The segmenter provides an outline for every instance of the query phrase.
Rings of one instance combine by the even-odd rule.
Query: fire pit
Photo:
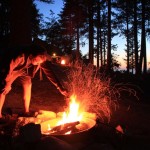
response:
[[[16,124],[16,131],[17,135],[19,133],[17,132],[20,127],[30,123],[39,124],[40,124],[41,132],[42,135],[45,136],[54,136],[58,137],[65,138],[67,137],[68,139],[82,134],[89,133],[90,130],[95,127],[96,123],[96,115],[95,113],[83,111],[83,109],[79,108],[79,103],[75,100],[75,96],[72,96],[70,101],[69,106],[65,111],[56,113],[56,112],[41,110],[40,109],[37,113],[36,117],[26,118],[22,117],[18,118],[18,120]]]
[[[88,118],[84,118],[82,121],[78,122],[67,123],[63,125],[57,126],[56,124],[59,119],[60,118],[56,118],[56,119],[51,120],[41,123],[41,127],[42,135],[45,137],[49,136],[53,136],[58,138],[64,141],[71,143],[84,141],[88,141],[88,139],[92,137],[92,134],[95,128],[94,128],[96,125],[96,121],[92,119]],[[49,124],[51,124],[51,130],[48,129]]]
[[[42,111],[43,113],[43,114],[36,117],[19,117],[14,130],[14,136],[18,136],[20,131],[20,128],[26,125],[31,123],[36,124],[40,124],[41,133],[43,137],[47,137],[52,136],[59,138],[65,141],[70,142],[82,141],[86,139],[90,136],[91,138],[91,134],[92,132],[95,128],[94,127],[96,126],[96,122],[93,116],[95,116],[94,114],[87,112],[83,112],[83,119],[79,121],[77,121],[66,123],[59,125],[58,126],[58,122],[63,118],[53,112],[46,111]],[[49,116],[46,116],[47,115]]]
[[[52,135],[56,136],[74,134],[79,134],[79,133],[87,131],[94,127],[96,125],[96,121],[88,118],[85,118],[79,122],[79,121],[74,122],[70,123],[68,123],[61,125],[57,126],[57,122],[61,119],[60,118],[56,118],[56,119],[51,120],[41,123],[41,130],[43,135]],[[51,124],[51,128],[50,126]]]
[[[76,102],[76,98],[74,95],[69,99],[71,99],[69,107],[66,111],[57,113],[56,118],[39,123],[41,124],[41,131],[43,135],[52,135],[59,136],[73,134],[79,134],[79,133],[87,131],[95,126],[96,122],[94,119],[96,118],[96,115],[94,113],[86,112],[79,108],[79,104],[80,103]]]

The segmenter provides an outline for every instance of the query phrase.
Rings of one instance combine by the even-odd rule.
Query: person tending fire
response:
[[[23,89],[24,112],[25,117],[26,116],[30,116],[29,105],[30,107],[31,91],[32,84],[31,80],[35,75],[39,69],[44,72],[47,77],[56,87],[62,95],[67,96],[68,96],[68,92],[67,91],[60,83],[53,71],[48,65],[51,63],[48,58],[48,55],[45,48],[33,42],[30,46],[19,47],[10,49],[9,48],[7,54],[3,55],[3,56],[0,60],[0,117],[2,120],[2,108],[4,104],[6,95],[10,92],[12,83],[18,78],[21,82]]]

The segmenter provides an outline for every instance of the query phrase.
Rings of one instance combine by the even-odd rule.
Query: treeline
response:
[[[42,14],[39,14],[39,11],[36,7],[36,1],[31,0],[27,0],[24,2],[19,2],[19,0],[4,0],[0,2],[0,46],[4,47],[10,43],[14,43],[17,41],[24,42],[29,43],[33,39],[43,37],[48,44],[51,50],[56,50],[64,54],[71,54],[72,50],[76,50],[76,59],[84,58],[88,58],[90,63],[94,64],[94,59],[96,56],[97,63],[96,61],[97,66],[105,69],[108,71],[112,71],[120,66],[114,51],[117,51],[117,45],[112,44],[112,39],[116,36],[120,36],[125,38],[126,40],[125,50],[126,54],[125,58],[127,73],[131,72],[131,73],[135,72],[135,74],[146,74],[148,62],[147,61],[147,54],[146,43],[150,36],[150,0],[106,0],[63,0],[63,7],[59,15],[59,18],[55,18],[53,13],[54,12],[50,11],[49,21],[42,20]],[[86,56],[82,56],[81,51],[80,53],[81,46],[85,46],[88,39],[89,52]],[[56,2],[52,0],[43,0],[43,2],[49,3],[49,5]],[[17,17],[12,15],[16,10]],[[17,21],[20,19],[22,21]],[[21,37],[23,40],[21,41]]]

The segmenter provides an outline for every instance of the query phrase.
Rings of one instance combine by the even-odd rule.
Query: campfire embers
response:
[[[87,130],[95,125],[95,121],[91,119],[88,118],[92,116],[91,113],[81,111],[81,109],[79,103],[76,102],[76,96],[72,95],[70,98],[71,101],[70,101],[68,110],[64,111],[66,112],[58,113],[59,114],[63,114],[59,117],[55,117],[57,118],[50,120],[41,123],[41,128],[42,134],[51,135],[60,135],[73,134]],[[96,118],[94,114],[94,120]]]
[[[44,132],[43,133],[48,135],[51,134],[51,135],[54,134],[71,134],[69,133],[73,132],[77,130],[76,125],[77,125],[81,122],[77,121],[76,122],[68,123],[62,125],[56,126],[51,129]]]
[[[39,111],[43,113],[41,115],[41,113],[35,117],[19,117],[16,123],[16,126],[14,130],[14,136],[15,136],[19,135],[19,131],[20,127],[24,126],[31,123],[38,124],[40,124],[41,128],[41,133],[44,135],[52,135],[56,136],[60,135],[77,134],[82,132],[87,131],[95,126],[96,124],[95,117],[97,116],[93,113],[87,112],[82,112],[82,120],[78,121],[64,123],[59,125],[58,122],[59,124],[61,119],[62,121],[62,118],[60,114],[62,114],[62,112],[57,113],[50,111],[45,111],[41,110]]]
[[[28,118],[29,117],[19,117],[17,123],[16,122],[15,134],[17,135],[20,127],[30,123],[39,124],[40,124],[41,128],[41,133],[44,135],[62,135],[75,134],[83,132],[88,130],[95,126],[96,122],[96,114],[94,113],[86,112],[81,109],[79,103],[76,102],[75,96],[72,96],[69,105],[68,109],[65,110],[67,111],[62,112],[54,113],[56,112],[40,110],[36,116]]]
[[[51,120],[41,123],[41,128],[42,134],[47,135],[60,135],[75,134],[86,131],[90,129],[95,126],[96,122],[97,121],[88,118],[84,118],[83,120],[79,122],[79,121],[68,123],[66,123],[58,126],[54,124],[57,123],[58,119],[55,119]],[[54,126],[55,127],[51,127],[49,126],[50,124]]]

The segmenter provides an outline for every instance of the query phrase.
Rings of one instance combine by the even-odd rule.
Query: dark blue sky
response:
[[[37,8],[40,10],[38,11],[44,15],[44,19],[46,19],[46,17],[50,17],[50,10],[52,10],[55,14],[56,17],[59,17],[56,15],[60,13],[58,12],[60,12],[62,7],[63,7],[63,1],[61,0],[53,0],[56,2],[53,4],[49,4],[37,1],[36,0]]]

